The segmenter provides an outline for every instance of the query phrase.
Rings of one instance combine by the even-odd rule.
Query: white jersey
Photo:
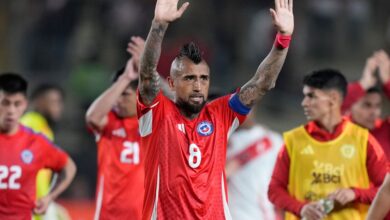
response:
[[[236,172],[231,175],[228,180],[229,206],[231,213],[233,219],[238,220],[244,219],[245,220],[274,220],[276,217],[273,206],[269,200],[267,195],[268,187],[279,150],[283,144],[282,136],[261,126],[257,125],[249,129],[242,129],[232,134],[229,143],[227,155],[227,160],[235,159],[239,158],[241,165]]]

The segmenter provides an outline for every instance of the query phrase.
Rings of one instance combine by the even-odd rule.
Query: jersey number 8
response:
[[[188,163],[191,168],[195,169],[195,168],[199,167],[199,166],[201,162],[202,157],[201,152],[199,148],[196,144],[192,143],[189,147],[189,156]]]
[[[20,166],[15,165],[8,168],[7,166],[0,166],[0,189],[13,189],[15,190],[20,189],[21,186],[20,183],[15,182],[21,177],[22,173],[22,171]],[[9,175],[8,184],[5,182],[2,181],[8,177]]]

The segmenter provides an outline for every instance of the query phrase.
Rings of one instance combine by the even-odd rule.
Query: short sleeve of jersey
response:
[[[241,124],[245,121],[246,117],[250,110],[248,107],[246,107],[239,101],[237,93],[232,93],[234,94],[227,95],[219,98],[213,101],[209,104],[210,106],[216,114],[220,115],[224,121],[228,123],[229,125],[233,124],[233,126],[237,126]]]
[[[139,125],[139,132],[141,136],[141,137],[145,137],[152,133],[152,128],[153,120],[158,120],[162,115],[163,108],[165,104],[165,103],[171,101],[166,97],[165,97],[161,91],[158,93],[156,97],[150,105],[145,105],[142,101],[139,92],[139,90],[137,90],[137,114]]]
[[[142,101],[141,99],[139,90],[137,90],[137,113],[139,118],[146,113],[146,112],[160,104],[161,100],[162,102],[164,98],[164,96],[161,91],[159,92],[153,101],[150,105],[145,105]]]
[[[116,117],[117,117],[113,111],[110,111],[107,115],[107,123],[104,127],[102,131],[99,131],[90,126],[87,125],[87,128],[88,132],[92,133],[96,136],[100,136],[105,134],[108,133],[113,130],[114,122],[116,121]]]
[[[44,167],[47,168],[51,169],[57,172],[62,170],[65,166],[67,162],[68,158],[68,156],[64,151],[57,147],[51,142],[47,139],[43,137],[39,136],[37,140],[42,149],[43,154],[42,161]]]
[[[108,120],[106,126],[104,127],[102,132],[103,134],[111,132],[114,128],[114,125],[117,120],[117,117],[113,111],[110,111],[107,116]]]

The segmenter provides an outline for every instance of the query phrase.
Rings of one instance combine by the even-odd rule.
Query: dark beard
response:
[[[176,104],[186,115],[190,115],[197,114],[201,111],[206,103],[205,99],[200,105],[193,105],[188,102],[186,102],[181,100],[177,100]]]

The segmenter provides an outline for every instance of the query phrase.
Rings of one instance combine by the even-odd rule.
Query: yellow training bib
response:
[[[369,179],[366,166],[368,131],[350,122],[346,122],[343,132],[336,139],[326,142],[321,142],[316,140],[309,135],[303,126],[294,129],[284,134],[284,139],[290,159],[289,181],[288,190],[291,195],[300,201],[317,201],[326,197],[337,189],[354,187],[359,188],[369,188]],[[368,205],[357,203],[352,203],[344,207],[337,207],[324,219],[329,220],[364,220],[368,209]],[[286,212],[286,220],[294,220],[299,218],[291,213]]]

